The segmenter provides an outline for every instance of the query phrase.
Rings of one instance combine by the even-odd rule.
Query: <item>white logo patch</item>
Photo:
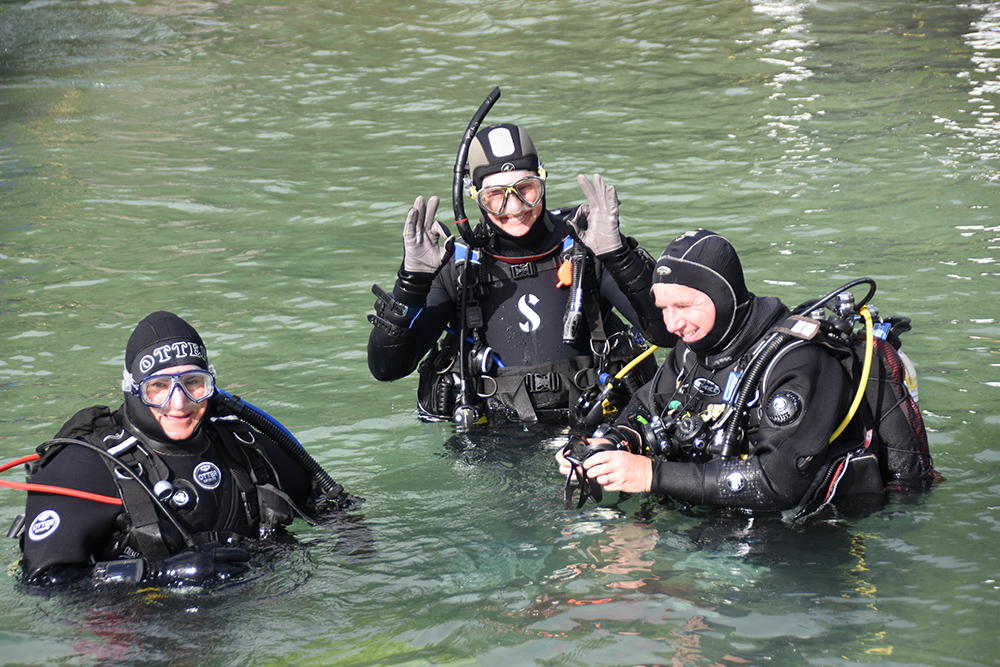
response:
[[[499,127],[491,130],[487,135],[487,139],[490,145],[490,148],[494,156],[501,157],[512,155],[515,150],[514,140],[509,129],[504,127]]]
[[[745,483],[744,475],[738,471],[734,471],[725,478],[725,482],[730,491],[734,493],[739,493],[744,489]]]
[[[45,510],[38,514],[32,522],[27,532],[29,540],[37,542],[45,539],[54,533],[59,527],[61,520],[57,512],[50,510]]]
[[[717,396],[722,392],[719,386],[707,378],[698,378],[693,383],[694,387],[701,395],[709,397]]]
[[[194,468],[193,474],[195,481],[198,485],[206,489],[213,489],[219,486],[222,476],[221,471],[217,465],[211,462],[203,462]]]
[[[541,323],[541,317],[531,307],[537,305],[539,298],[531,293],[523,296],[519,299],[517,307],[519,311],[527,320],[519,323],[520,329],[525,333],[529,333],[538,329]]]

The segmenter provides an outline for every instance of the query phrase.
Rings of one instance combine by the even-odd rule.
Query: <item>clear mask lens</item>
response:
[[[527,207],[531,208],[540,203],[544,195],[544,180],[536,176],[532,176],[520,180],[510,185],[485,187],[478,192],[477,199],[480,206],[489,213],[496,215],[502,214],[506,207],[509,195],[513,194]]]
[[[151,407],[162,408],[169,402],[175,388],[180,388],[187,398],[196,403],[200,403],[208,399],[214,394],[215,382],[213,375],[207,371],[193,370],[175,374],[152,375],[140,382],[137,393],[143,403]]]

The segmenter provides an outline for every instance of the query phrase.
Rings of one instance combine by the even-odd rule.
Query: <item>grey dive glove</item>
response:
[[[597,256],[606,255],[623,247],[623,241],[619,229],[618,209],[619,205],[615,187],[611,185],[606,185],[600,174],[594,174],[594,182],[592,186],[585,175],[580,174],[577,181],[587,200],[587,204],[580,207],[578,214],[571,222],[581,241]]]
[[[403,235],[404,247],[404,256],[403,267],[406,272],[435,274],[447,252],[445,246],[440,244],[440,240],[448,236],[447,230],[434,219],[439,203],[438,196],[431,196],[426,203],[422,196],[418,196],[408,214],[405,222]]]

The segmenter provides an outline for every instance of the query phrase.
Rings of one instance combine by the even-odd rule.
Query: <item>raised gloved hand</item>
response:
[[[623,242],[619,229],[618,208],[619,203],[615,187],[606,184],[600,174],[595,174],[593,186],[582,173],[578,178],[578,182],[586,198],[588,203],[580,207],[579,212],[570,223],[576,232],[577,237],[597,256],[606,255],[622,248]]]
[[[447,252],[445,246],[440,244],[440,239],[448,236],[447,230],[434,219],[439,202],[438,196],[433,196],[425,203],[423,196],[418,196],[408,214],[405,222],[403,235],[404,247],[403,269],[411,273],[436,273]]]
[[[249,572],[250,553],[239,547],[222,545],[218,542],[208,542],[191,547],[160,561],[148,563],[149,570],[145,578],[162,583],[176,583],[199,584],[211,579],[222,579]]]

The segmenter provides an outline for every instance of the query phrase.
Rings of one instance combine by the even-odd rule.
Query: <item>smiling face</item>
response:
[[[668,331],[677,335],[684,343],[691,343],[702,339],[710,332],[715,322],[717,308],[707,294],[695,289],[683,285],[657,283],[652,288],[656,306],[661,309],[664,322]]]
[[[174,387],[167,403],[161,408],[148,407],[154,418],[168,437],[173,440],[179,441],[188,439],[192,436],[205,415],[209,402],[196,403],[190,400],[180,387]],[[169,375],[191,370],[202,370],[198,365],[187,365],[175,366],[156,371],[158,374]]]
[[[497,228],[513,237],[521,237],[528,233],[539,217],[542,209],[542,201],[531,207],[526,206],[518,197],[511,195],[507,197],[506,206],[500,215],[487,213],[488,217]],[[483,179],[482,188],[511,185],[524,178],[538,175],[526,169],[492,174]]]

